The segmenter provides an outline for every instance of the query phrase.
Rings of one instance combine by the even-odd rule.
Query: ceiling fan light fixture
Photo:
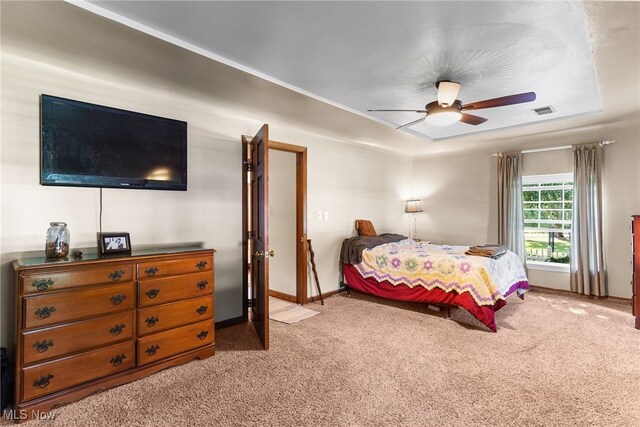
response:
[[[449,81],[440,81],[435,84],[438,90],[438,104],[444,108],[449,107],[453,105],[456,99],[460,89],[460,83]]]
[[[425,120],[427,124],[438,126],[444,126],[452,124],[459,121],[463,115],[458,111],[450,110],[452,111],[443,111],[434,113],[427,115],[426,120]]]
[[[443,126],[452,124],[459,121],[462,117],[460,101],[454,101],[453,105],[449,107],[441,107],[438,102],[433,102],[426,105],[427,115],[425,121],[428,125]]]

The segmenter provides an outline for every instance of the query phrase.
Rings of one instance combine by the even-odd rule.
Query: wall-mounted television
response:
[[[187,190],[187,122],[67,99],[42,94],[41,99],[41,185],[48,185],[170,190]]]

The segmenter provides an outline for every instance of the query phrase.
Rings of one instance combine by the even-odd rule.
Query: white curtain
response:
[[[524,216],[522,194],[522,157],[521,153],[511,153],[509,154],[500,154],[497,161],[498,167],[498,243],[507,247],[519,256],[524,266],[526,267],[526,257],[524,235]]]
[[[602,236],[602,174],[601,170],[602,156],[600,144],[583,144],[573,146],[574,164],[574,189],[572,215],[572,229],[570,262],[571,280],[571,291],[579,293],[597,296],[605,296],[607,292]]]

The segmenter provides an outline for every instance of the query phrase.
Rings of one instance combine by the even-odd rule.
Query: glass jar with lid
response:
[[[64,258],[68,256],[69,252],[70,233],[67,227],[67,224],[63,222],[51,222],[48,230],[47,231],[45,252],[47,258]]]

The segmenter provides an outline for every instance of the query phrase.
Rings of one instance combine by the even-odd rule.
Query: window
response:
[[[528,261],[536,261],[550,263],[568,264],[570,253],[572,208],[573,198],[573,175],[569,174],[559,174],[528,176],[523,176],[523,190],[525,246]]]

